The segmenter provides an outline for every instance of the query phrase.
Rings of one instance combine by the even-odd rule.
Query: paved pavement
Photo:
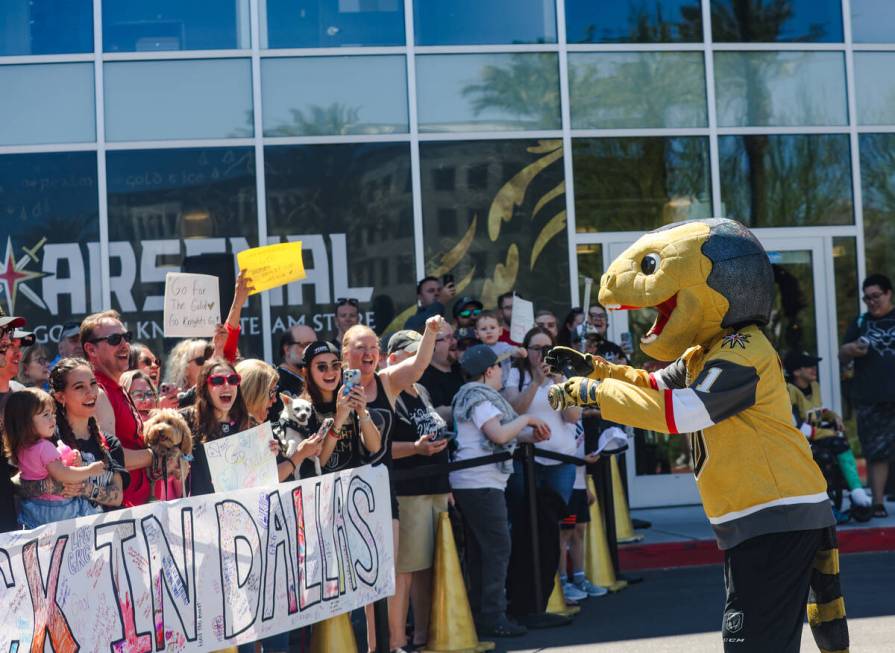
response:
[[[721,650],[719,631],[723,598],[723,582],[720,565],[641,571],[644,581],[615,594],[587,601],[572,625],[556,629],[533,631],[523,638],[499,641],[497,651],[530,652],[538,651],[583,653],[598,652],[698,653]],[[849,621],[853,653],[890,653],[895,650],[895,552],[846,555],[842,559],[842,580]],[[802,641],[802,651],[817,651],[806,624]]]

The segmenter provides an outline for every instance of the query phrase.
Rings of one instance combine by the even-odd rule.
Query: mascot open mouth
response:
[[[653,307],[658,313],[652,326],[640,340],[642,344],[649,344],[655,341],[661,334],[676,307],[677,301],[677,292],[668,299]],[[637,310],[646,307],[625,305],[607,305],[606,308],[612,310]]]

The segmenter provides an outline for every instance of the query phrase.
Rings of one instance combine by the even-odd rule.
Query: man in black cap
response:
[[[6,532],[18,529],[13,496],[13,486],[11,480],[12,470],[5,455],[0,454],[0,532]],[[4,372],[8,369],[17,369],[17,365],[13,366],[8,354],[12,346],[11,337],[17,327],[25,326],[25,321],[22,317],[7,316],[0,308],[0,372]],[[3,429],[3,413],[8,397],[13,393],[8,379],[4,385],[0,380],[0,439],[2,439]]]
[[[445,316],[445,306],[454,296],[456,291],[453,281],[445,284],[435,276],[426,276],[417,283],[417,312],[405,322],[404,329],[417,331],[423,333],[427,319],[436,315]]]
[[[51,368],[55,366],[61,358],[74,357],[84,358],[84,353],[80,341],[80,323],[76,321],[70,321],[63,324],[58,343],[58,354],[51,363]]]
[[[455,303],[453,307],[453,316],[455,320],[455,336],[459,343],[470,344],[465,341],[478,340],[475,331],[476,322],[483,309],[483,303],[471,296],[462,296]],[[468,347],[461,347],[465,350]]]

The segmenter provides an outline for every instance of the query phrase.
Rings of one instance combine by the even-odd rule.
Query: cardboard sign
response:
[[[214,335],[216,325],[221,322],[219,282],[217,277],[210,275],[183,273],[167,273],[166,278],[164,301],[164,337],[187,337],[206,338]]]
[[[534,309],[533,303],[518,296],[514,296],[511,318],[510,331],[510,339],[517,343],[523,342],[524,336],[529,330],[535,326]]]
[[[297,241],[254,248],[237,253],[237,259],[240,269],[247,272],[254,288],[251,294],[255,294],[269,289],[277,287],[305,278],[306,274],[303,266],[301,241]]]
[[[385,467],[364,466],[315,478],[259,488],[153,503],[45,525],[35,530],[0,533],[0,651],[92,651],[201,653],[224,649],[302,627],[357,608],[394,594],[394,562],[388,473]]]
[[[274,439],[270,423],[266,422],[259,426],[203,444],[205,451],[211,476],[216,492],[222,492],[257,487],[276,485],[279,481],[276,462],[276,455],[270,451],[269,442]]]

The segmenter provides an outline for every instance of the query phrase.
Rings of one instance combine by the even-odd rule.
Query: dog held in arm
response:
[[[310,418],[313,413],[313,408],[310,402],[302,398],[294,398],[284,392],[279,395],[284,407],[280,415],[279,422],[280,426],[279,435],[282,449],[287,457],[291,457],[296,451],[300,442],[314,434],[309,433],[308,426]],[[316,474],[321,476],[321,469],[319,457],[312,457]]]

